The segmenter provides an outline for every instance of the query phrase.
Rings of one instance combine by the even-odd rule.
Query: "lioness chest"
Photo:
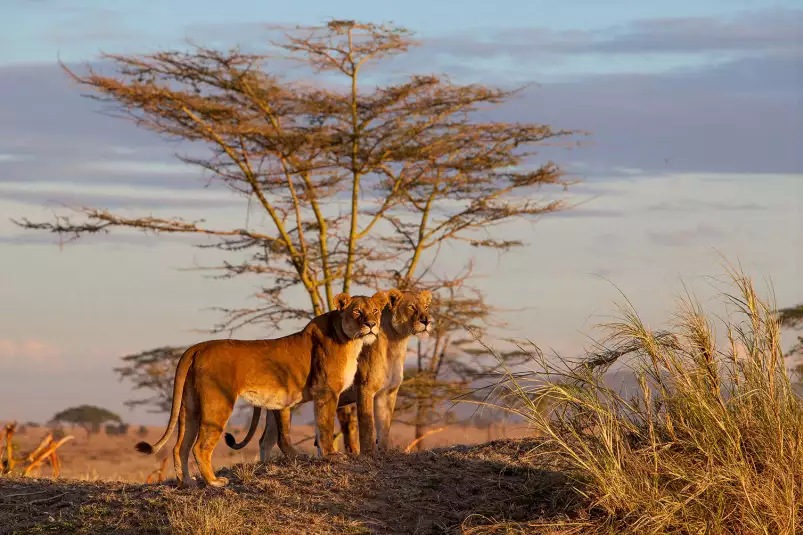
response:
[[[346,361],[343,368],[343,385],[341,393],[352,385],[357,371],[358,362],[358,358],[363,347],[363,340],[358,340],[348,345],[349,347],[346,353]]]
[[[400,341],[396,341],[389,343],[387,350],[386,370],[387,374],[383,385],[382,390],[393,390],[398,389],[403,381],[404,371],[404,363],[407,347],[407,339]]]

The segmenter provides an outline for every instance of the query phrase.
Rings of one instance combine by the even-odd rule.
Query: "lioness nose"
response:
[[[364,324],[368,327],[371,328],[372,328],[376,326],[376,322],[370,321],[369,321]]]

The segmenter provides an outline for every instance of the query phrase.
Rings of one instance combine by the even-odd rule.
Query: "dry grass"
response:
[[[236,477],[244,483],[247,484],[251,483],[255,478],[259,471],[260,463],[256,462],[246,463],[248,462],[235,465],[232,469],[232,471]]]
[[[605,345],[613,348],[592,356],[585,364],[572,368],[565,364],[555,365],[536,351],[533,355],[539,368],[533,375],[507,375],[499,402],[524,417],[548,438],[547,442],[569,468],[567,473],[590,514],[591,523],[578,527],[576,523],[555,528],[565,533],[679,534],[792,535],[803,533],[803,400],[794,393],[783,359],[778,322],[773,308],[759,299],[750,280],[740,272],[731,271],[736,295],[723,294],[733,313],[724,323],[724,343],[717,342],[713,323],[707,319],[699,305],[689,297],[682,299],[671,331],[655,332],[648,329],[631,306],[621,308],[621,320],[604,326],[609,334]],[[605,366],[626,355],[639,380],[640,390],[632,399],[608,388],[602,379]],[[474,532],[530,532],[534,524],[501,523]],[[552,411],[543,411],[543,399],[551,400]]]
[[[236,535],[246,531],[246,520],[238,508],[232,506],[231,500],[221,496],[217,496],[206,499],[201,495],[196,503],[178,502],[172,505],[168,506],[167,517],[172,532],[178,535],[195,535],[199,534],[212,535]]]

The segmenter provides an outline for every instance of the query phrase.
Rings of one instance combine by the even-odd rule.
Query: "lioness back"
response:
[[[314,327],[309,325],[304,330],[282,338],[266,340],[214,340],[198,344],[195,362],[192,370],[195,383],[202,388],[206,386],[219,388],[224,385],[230,396],[241,396],[252,404],[271,409],[277,409],[298,404],[304,397],[311,366],[310,356],[314,343]]]

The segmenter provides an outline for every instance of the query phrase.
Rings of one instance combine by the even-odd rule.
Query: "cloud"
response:
[[[62,245],[71,247],[78,246],[96,246],[100,245],[152,247],[177,244],[190,245],[196,245],[200,243],[210,243],[213,239],[206,237],[191,235],[161,233],[157,239],[152,234],[138,233],[124,231],[86,235],[77,240],[66,237],[61,241],[55,234],[30,231],[7,235],[0,235],[0,245],[11,245],[15,246],[26,245]]]
[[[713,211],[758,211],[769,210],[768,206],[758,204],[751,201],[734,204],[721,201],[706,201],[694,199],[683,199],[685,200],[675,202],[665,201],[651,205],[645,209],[649,212],[674,212],[693,213]]]
[[[23,204],[50,205],[54,207],[81,206],[101,207],[110,209],[121,208],[142,208],[149,209],[172,208],[225,208],[235,206],[245,206],[246,200],[230,192],[215,190],[192,192],[184,190],[175,190],[148,188],[146,184],[138,182],[135,187],[124,187],[99,184],[68,187],[60,183],[38,183],[28,184],[19,182],[7,183],[0,182],[0,197]]]
[[[536,65],[540,67],[564,63],[578,56],[696,55],[795,52],[803,38],[803,9],[763,9],[737,13],[729,17],[682,17],[633,20],[623,24],[586,30],[571,29],[557,30],[547,27],[473,28],[465,31],[418,36],[423,46],[412,49],[410,53],[391,62],[395,68],[440,69],[447,66],[451,74],[465,74],[494,68],[493,62],[504,61],[515,70],[521,70],[522,65]],[[293,23],[281,24],[254,21],[238,23],[198,23],[185,26],[184,33],[205,46],[234,46],[238,44],[250,50],[256,42],[263,48],[269,33],[295,28]],[[461,64],[469,68],[461,73]],[[608,62],[607,68],[616,68]]]
[[[716,52],[744,53],[790,51],[798,51],[803,35],[803,10],[780,9],[746,12],[727,18],[699,17],[644,19],[604,28],[589,30],[555,30],[539,27],[467,32],[423,39],[425,52],[472,60],[508,59],[530,63],[542,62],[546,56],[558,60],[559,56],[585,55],[701,54]]]
[[[28,155],[20,154],[0,153],[0,164],[11,162],[16,162],[23,161],[27,159]],[[0,180],[2,180],[1,176]]]
[[[154,134],[137,128],[128,121],[114,118],[99,113],[103,108],[96,102],[82,97],[83,90],[75,85],[56,63],[45,64],[9,65],[0,67],[0,76],[5,81],[0,86],[0,146],[4,146],[4,152],[18,153],[25,152],[40,155],[44,152],[55,155],[64,156],[77,151],[92,149],[99,154],[109,149],[110,144],[123,145],[143,151],[151,150],[167,145]]]
[[[549,218],[617,218],[623,216],[624,212],[620,210],[608,209],[602,209],[586,208],[580,205],[579,207],[568,210],[551,213],[545,216]]]
[[[0,361],[8,361],[33,363],[37,365],[52,364],[60,359],[61,353],[60,349],[44,341],[33,339],[18,340],[6,338],[0,338]]]
[[[720,228],[700,223],[696,228],[671,231],[651,231],[647,233],[649,240],[656,244],[669,247],[684,247],[696,242],[705,241],[708,246],[711,239],[722,239],[728,235]]]
[[[131,29],[124,12],[106,7],[86,5],[79,2],[60,0],[4,0],[4,4],[11,2],[12,15],[29,18],[37,17],[40,22],[31,28],[42,41],[63,45],[104,43],[131,42],[142,39],[143,33]]]
[[[803,158],[799,150],[803,135],[803,122],[798,120],[803,112],[800,88],[803,83],[803,57],[758,57],[733,61],[723,65],[674,70],[658,74],[617,74],[588,76],[573,81],[548,84],[528,90],[506,106],[494,112],[495,118],[512,121],[532,121],[570,129],[580,129],[592,132],[591,142],[574,150],[573,158],[581,157],[598,175],[619,167],[639,168],[646,172],[803,173]],[[567,158],[565,150],[545,150],[544,154],[558,161]]]
[[[666,53],[722,51],[774,51],[797,50],[803,35],[803,10],[782,9],[743,13],[730,18],[697,17],[656,19],[635,21],[618,30],[609,31],[609,36],[599,35],[586,47],[585,52],[622,53],[648,53],[653,52]]]

